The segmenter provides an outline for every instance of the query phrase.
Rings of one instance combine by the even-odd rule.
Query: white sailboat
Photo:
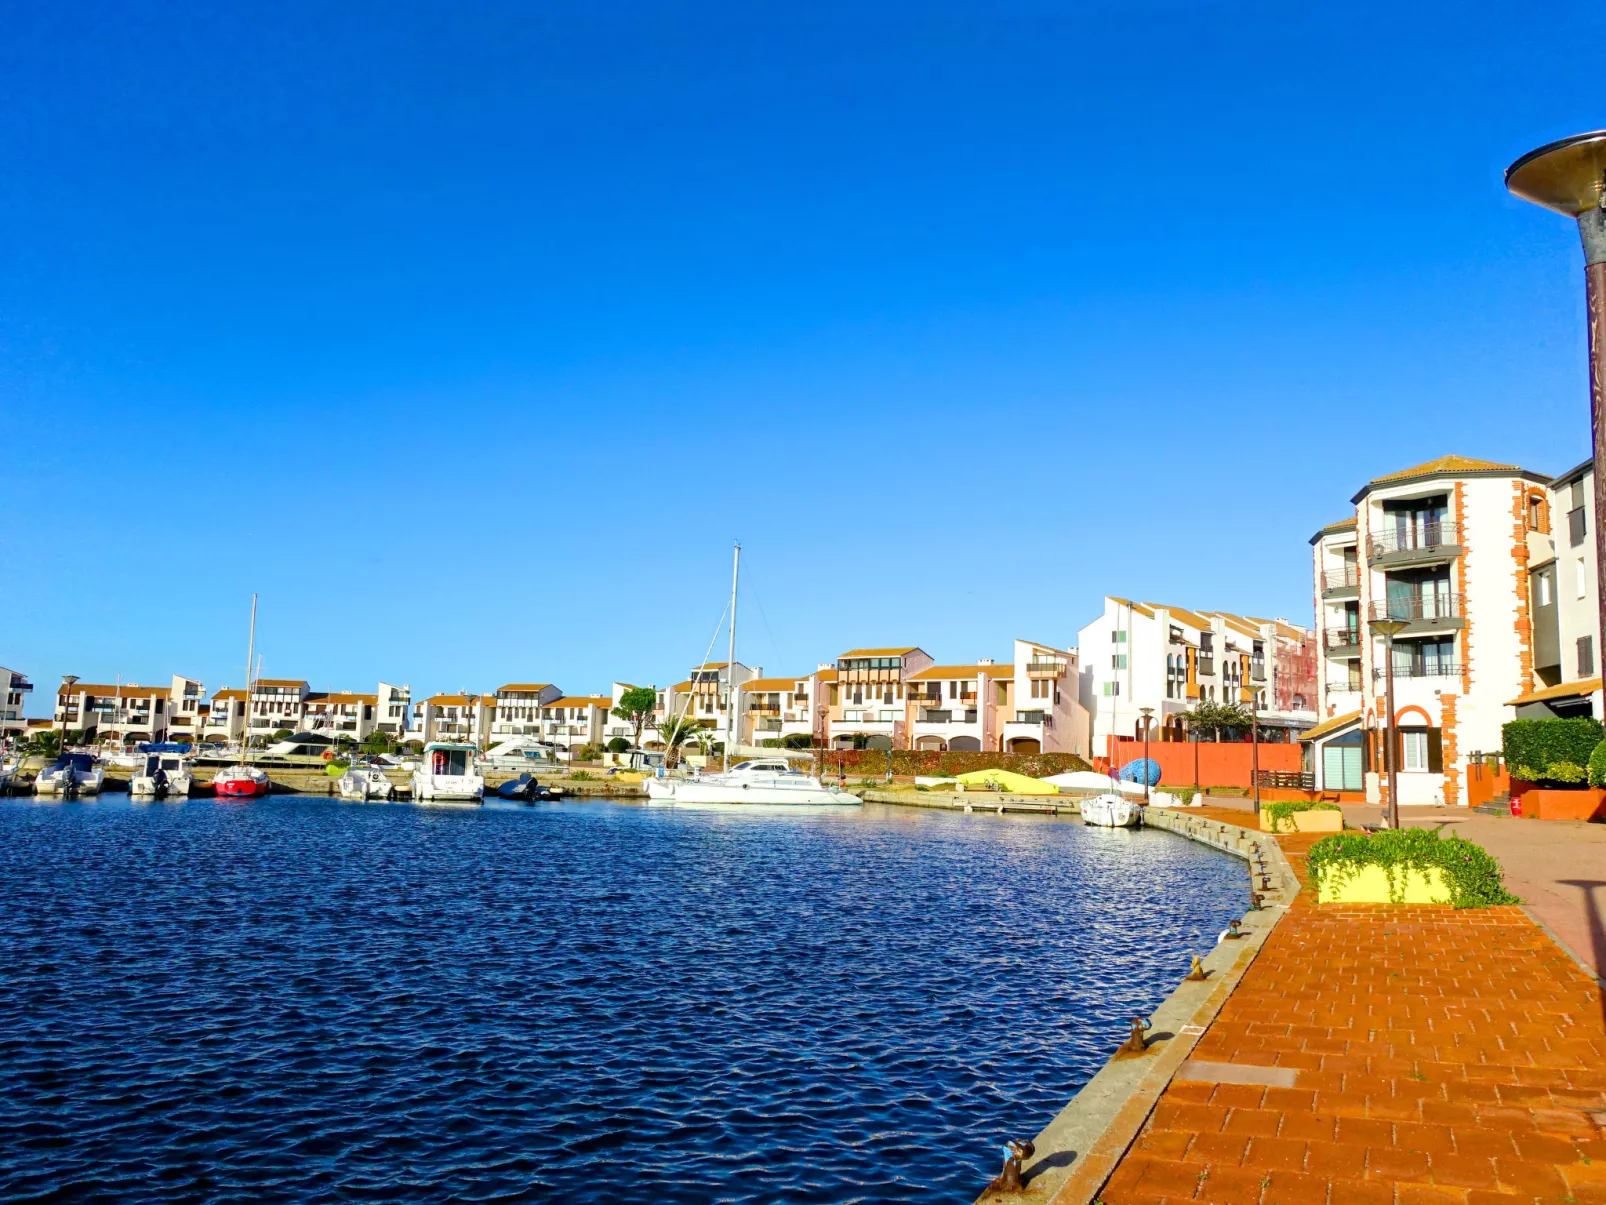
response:
[[[862,800],[845,791],[823,785],[817,777],[797,771],[783,758],[760,758],[729,766],[729,755],[735,743],[736,684],[734,677],[736,662],[736,625],[741,545],[737,543],[734,548],[727,671],[726,733],[721,773],[680,777],[655,777],[645,781],[650,803],[664,805],[822,805],[861,806]]]

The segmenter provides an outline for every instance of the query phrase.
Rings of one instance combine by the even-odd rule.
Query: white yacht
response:
[[[337,782],[340,798],[348,800],[390,800],[395,798],[395,787],[381,769],[367,766],[353,766],[344,773]]]
[[[486,768],[530,771],[539,767],[551,771],[556,763],[556,745],[530,736],[515,736],[502,741],[487,750],[481,763]]]
[[[1079,805],[1082,819],[1085,824],[1097,826],[1130,828],[1141,826],[1143,807],[1141,799],[1128,798],[1113,792],[1106,792],[1097,796],[1081,800]]]
[[[46,795],[78,795],[99,794],[106,773],[92,754],[70,752],[59,755],[51,766],[39,772],[34,783],[34,793]]]
[[[818,778],[793,769],[784,758],[743,761],[722,773],[679,778],[649,778],[645,783],[650,801],[660,804],[767,804],[860,806],[862,801],[851,793],[823,785]]]
[[[135,797],[188,797],[194,780],[182,753],[152,749],[143,755],[142,762],[130,780],[130,794]]]
[[[470,743],[432,742],[424,746],[421,767],[412,774],[412,796],[415,801],[478,801],[484,797],[484,778],[476,772],[474,763],[477,747]]]

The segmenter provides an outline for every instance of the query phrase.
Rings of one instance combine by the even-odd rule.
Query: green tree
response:
[[[679,764],[681,748],[693,738],[694,733],[702,731],[697,722],[684,715],[667,717],[653,725],[664,746],[666,767],[672,768]]]
[[[634,687],[623,692],[618,703],[610,712],[614,717],[633,725],[634,733],[631,748],[639,748],[643,729],[655,710],[657,698],[655,689],[651,687]]]
[[[54,729],[47,729],[36,732],[28,738],[24,745],[24,752],[30,755],[53,758],[61,752],[62,744],[62,732]]]
[[[1190,733],[1210,730],[1215,740],[1221,740],[1225,734],[1248,729],[1252,726],[1252,717],[1247,710],[1234,704],[1202,700],[1183,715],[1188,724]]]
[[[269,739],[273,742],[279,742],[290,739],[294,734],[289,728],[282,728],[275,731]]]
[[[393,743],[388,735],[382,731],[376,730],[363,740],[362,745],[363,752],[370,754],[386,754],[392,751]]]
[[[606,747],[608,752],[615,754],[621,754],[629,751],[631,747],[630,741],[623,737],[614,737],[608,741]]]

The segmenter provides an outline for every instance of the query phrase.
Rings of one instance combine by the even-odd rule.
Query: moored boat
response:
[[[650,801],[661,804],[756,804],[861,806],[862,801],[851,793],[823,785],[818,778],[792,769],[784,758],[743,761],[722,773],[679,778],[650,778],[645,784]]]
[[[71,796],[86,794],[98,794],[103,784],[105,772],[94,756],[88,753],[68,752],[58,756],[51,766],[39,772],[34,783],[35,794]]]
[[[130,795],[137,797],[185,797],[189,795],[193,781],[188,765],[177,745],[170,749],[153,746],[146,751],[136,773],[130,778]]]
[[[500,784],[495,788],[496,794],[501,798],[514,801],[529,802],[550,800],[556,797],[553,791],[543,786],[529,773],[521,773],[516,777]]]
[[[1097,796],[1081,800],[1079,805],[1082,819],[1085,824],[1104,827],[1137,827],[1141,825],[1143,806],[1141,800],[1127,798],[1112,792],[1106,792]]]
[[[352,766],[338,779],[338,789],[340,797],[347,800],[367,800],[371,799],[390,800],[395,798],[395,787],[382,770],[376,768]]]
[[[412,774],[412,796],[415,801],[480,801],[483,797],[485,786],[483,777],[475,772],[474,759],[478,748],[471,743],[431,742],[424,747],[422,766]]]
[[[248,798],[268,795],[270,786],[268,776],[265,771],[247,764],[237,764],[219,771],[214,777],[212,785],[216,794],[221,797]]]

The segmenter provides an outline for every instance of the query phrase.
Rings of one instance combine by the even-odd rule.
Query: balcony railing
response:
[[[1210,655],[1199,655],[1197,663],[1197,671],[1198,675],[1207,677],[1215,675],[1215,666],[1214,657]]]
[[[1324,571],[1322,575],[1322,587],[1325,593],[1349,589],[1357,589],[1359,584],[1359,574],[1357,566],[1346,566],[1342,569]]]
[[[761,718],[757,723],[756,727],[758,731],[769,732],[777,732],[782,730],[783,722],[778,718]]]
[[[1410,621],[1432,621],[1461,618],[1463,614],[1462,595],[1450,593],[1436,593],[1390,598],[1375,601],[1370,605],[1369,615],[1370,619],[1388,619]]]
[[[1359,678],[1351,679],[1329,680],[1326,687],[1329,694],[1336,693],[1361,693],[1363,689],[1363,680]]]
[[[1361,631],[1358,627],[1340,626],[1327,628],[1324,633],[1324,647],[1330,650],[1349,647],[1358,647],[1361,642]]]
[[[925,709],[919,713],[919,722],[924,723],[946,724],[953,722],[953,714],[951,710],[943,709]]]
[[[1250,676],[1252,681],[1261,682],[1266,682],[1266,669],[1264,661],[1251,661],[1251,672]]]
[[[1063,675],[1068,667],[1068,661],[1056,659],[1034,659],[1028,662],[1026,667],[1029,676],[1057,677]]]
[[[1043,725],[1052,723],[1051,718],[1045,710],[1024,710],[1017,712],[1012,723],[1030,725]]]
[[[1457,662],[1413,662],[1409,664],[1395,664],[1393,673],[1396,680],[1404,678],[1452,678],[1459,677],[1461,673],[1461,665]],[[1373,671],[1374,681],[1384,682],[1386,671],[1380,668]]]
[[[1371,556],[1375,558],[1408,553],[1434,553],[1460,546],[1458,528],[1454,522],[1438,521],[1384,529],[1371,533],[1368,542]]]

